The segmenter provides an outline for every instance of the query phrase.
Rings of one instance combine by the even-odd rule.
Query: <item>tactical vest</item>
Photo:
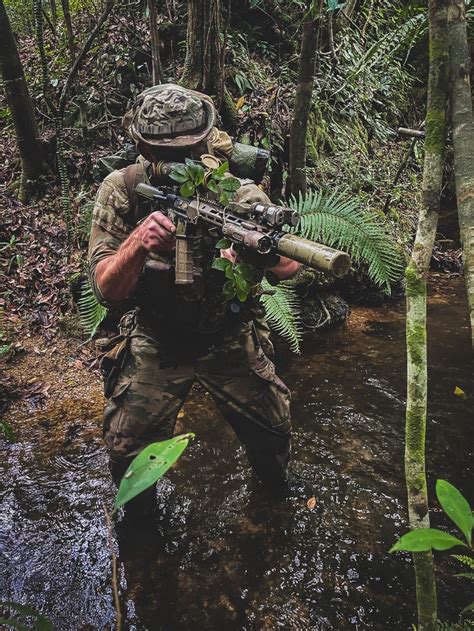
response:
[[[209,234],[206,227],[198,224],[196,228],[196,234],[189,237],[192,245],[193,255],[193,285],[175,285],[174,252],[167,254],[150,254],[141,274],[134,299],[135,304],[139,307],[139,317],[143,325],[153,329],[162,337],[178,338],[185,343],[208,337],[212,338],[231,333],[243,322],[254,319],[258,310],[257,302],[250,298],[244,303],[230,303],[223,297],[223,286],[226,280],[223,273],[210,267],[217,254],[215,246],[220,237]],[[143,161],[127,167],[122,171],[129,201],[129,211],[126,221],[134,228],[151,210],[146,200],[142,200],[134,191],[138,183],[145,182],[153,184],[153,178],[149,175],[150,163]]]

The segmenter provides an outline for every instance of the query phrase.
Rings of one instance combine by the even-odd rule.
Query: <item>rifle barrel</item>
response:
[[[279,240],[277,246],[278,253],[320,271],[330,272],[337,277],[342,277],[348,272],[351,262],[349,255],[344,252],[336,250],[328,246],[314,242],[292,234],[285,234]]]

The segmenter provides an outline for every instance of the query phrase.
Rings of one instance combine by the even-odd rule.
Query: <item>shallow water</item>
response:
[[[355,309],[347,324],[305,345],[304,354],[283,366],[280,373],[293,391],[293,471],[314,488],[315,508],[306,507],[311,492],[297,484],[285,501],[268,498],[252,485],[244,453],[203,392],[193,393],[180,429],[196,432],[197,439],[158,487],[158,516],[148,524],[117,523],[121,592],[126,628],[141,630],[176,629],[408,629],[414,620],[413,572],[408,554],[389,555],[387,550],[406,529],[403,450],[405,371],[404,302],[373,309]],[[96,431],[85,441],[79,436],[46,450],[39,427],[32,425],[28,441],[3,446],[1,463],[0,591],[3,598],[36,605],[61,631],[114,628],[115,615],[112,597],[110,559],[103,505],[112,506],[114,492],[108,476],[105,453]],[[467,494],[472,490],[472,367],[467,314],[461,279],[443,280],[429,306],[430,396],[428,438],[429,491],[432,499],[436,477],[448,479]],[[451,576],[460,570],[447,553],[436,553],[440,618],[455,621],[458,612],[473,599],[467,584]],[[449,526],[435,504],[431,517],[435,526]],[[453,394],[456,385],[468,394],[467,400]]]

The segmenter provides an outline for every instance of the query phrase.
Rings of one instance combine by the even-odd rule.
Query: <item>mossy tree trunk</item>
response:
[[[7,102],[12,114],[22,166],[22,175],[19,195],[20,201],[26,202],[35,189],[35,183],[45,170],[45,165],[33,106],[16,44],[3,0],[0,0],[0,66]]]
[[[185,87],[205,93],[213,97],[218,108],[221,104],[223,99],[224,78],[222,47],[221,43],[222,19],[220,0],[188,0],[188,15],[185,64],[181,82]]]
[[[459,223],[463,250],[464,270],[470,314],[472,343],[474,348],[474,132],[472,116],[472,106],[470,80],[470,58],[467,35],[464,0],[448,0],[448,26],[450,69],[450,92],[454,155],[454,166]]]
[[[224,55],[223,44],[221,39],[223,27],[221,4],[220,0],[188,0],[188,14],[185,64],[180,83],[187,88],[199,91],[212,96],[216,106],[228,126],[235,126],[237,119],[237,111],[230,95],[225,88],[224,75]]]
[[[444,0],[429,0],[429,70],[426,127],[425,153],[422,190],[422,201],[416,238],[410,262],[406,271],[407,321],[406,326],[407,348],[407,392],[405,470],[408,499],[409,524],[411,529],[429,527],[429,520],[425,460],[427,398],[426,280],[429,268],[437,227],[442,184],[446,130],[446,90],[448,55],[446,10]],[[437,616],[436,586],[431,552],[413,553],[415,570],[418,625],[419,631],[430,631],[435,629]]]
[[[315,66],[318,37],[318,18],[315,14],[316,10],[314,1],[310,7],[303,25],[301,48],[299,62],[298,80],[295,97],[293,113],[290,129],[289,169],[290,177],[289,192],[292,194],[305,193],[307,188],[306,167],[306,158],[307,154],[306,139],[313,88]]]

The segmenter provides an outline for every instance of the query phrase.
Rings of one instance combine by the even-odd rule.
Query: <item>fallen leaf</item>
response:
[[[466,393],[458,386],[456,386],[454,390],[454,395],[458,396],[464,399],[467,398],[466,395]]]
[[[177,417],[179,419],[184,418],[186,415],[184,408],[181,408],[181,409],[178,414]]]
[[[316,504],[316,498],[313,496],[307,500],[307,508],[312,510],[313,509],[315,508]]]
[[[246,97],[242,96],[236,101],[236,108],[239,109],[245,104],[245,98]]]

